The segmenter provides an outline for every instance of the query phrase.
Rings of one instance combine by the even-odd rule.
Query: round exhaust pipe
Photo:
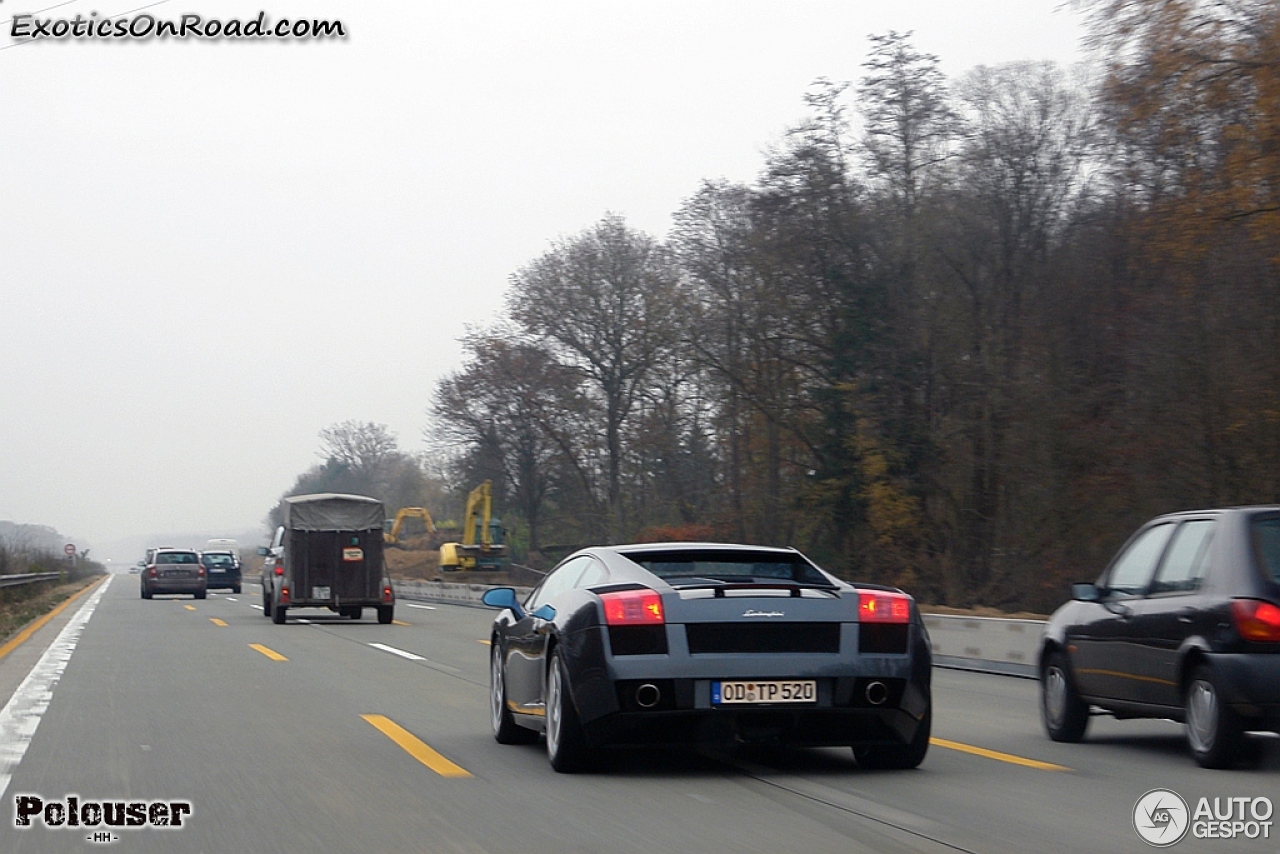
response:
[[[874,706],[878,706],[883,704],[887,701],[889,694],[888,687],[882,682],[877,680],[870,682],[866,685],[864,695],[868,703]]]
[[[635,692],[635,700],[638,706],[645,709],[650,709],[655,707],[660,701],[661,697],[661,693],[658,687],[651,683],[645,683],[637,688]]]

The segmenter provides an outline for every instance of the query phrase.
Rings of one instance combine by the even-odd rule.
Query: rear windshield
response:
[[[680,552],[627,553],[628,558],[674,586],[704,582],[742,583],[780,581],[803,584],[831,586],[831,581],[799,555],[768,553],[702,551]]]
[[[1255,517],[1251,522],[1253,538],[1256,552],[1263,569],[1271,578],[1280,584],[1280,517]]]
[[[207,553],[202,556],[202,563],[207,566],[217,566],[234,567],[235,563],[233,557],[229,554],[211,554]]]
[[[198,562],[194,552],[170,552],[166,553],[161,553],[156,556],[156,564],[193,564]]]

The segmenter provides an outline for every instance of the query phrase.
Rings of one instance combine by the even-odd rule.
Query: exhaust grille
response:
[[[685,626],[690,654],[755,653],[838,653],[840,644],[840,623],[694,623]]]

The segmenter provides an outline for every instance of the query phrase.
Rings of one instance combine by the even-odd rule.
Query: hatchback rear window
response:
[[[1251,523],[1255,549],[1263,569],[1271,578],[1280,583],[1280,517],[1255,517]]]
[[[170,553],[161,553],[156,556],[156,564],[193,564],[198,562],[195,553],[187,552],[172,552]]]
[[[732,583],[753,583],[773,581],[830,586],[831,581],[801,557],[782,554],[707,550],[703,551],[677,552],[627,553],[628,558],[674,586],[709,581]]]

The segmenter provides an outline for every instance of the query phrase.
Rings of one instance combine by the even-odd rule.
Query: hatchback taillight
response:
[[[910,621],[911,597],[902,593],[883,591],[859,591],[858,615],[860,621],[866,623],[906,623]]]
[[[611,592],[599,594],[604,607],[606,624],[610,626],[639,625],[663,625],[665,620],[661,596],[655,591],[646,589]]]
[[[274,569],[274,574],[278,576],[283,576],[283,567],[282,562],[277,562]]]
[[[1237,599],[1232,601],[1232,613],[1236,629],[1242,638],[1249,641],[1270,642],[1280,642],[1280,607],[1267,601],[1251,599]]]

